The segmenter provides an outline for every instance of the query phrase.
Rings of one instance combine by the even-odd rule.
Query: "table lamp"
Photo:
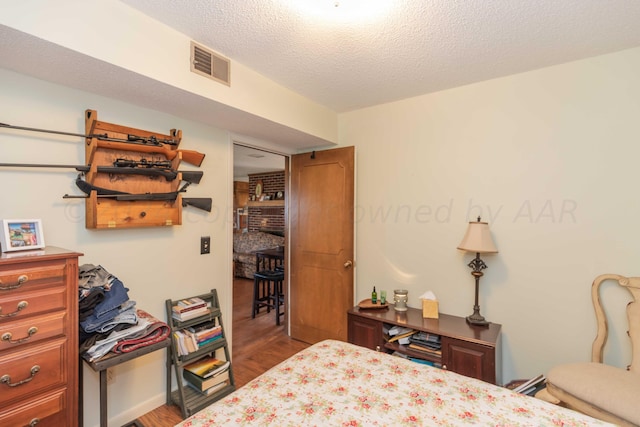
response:
[[[476,222],[469,222],[466,234],[457,248],[469,252],[475,252],[476,256],[468,265],[472,270],[471,274],[475,279],[475,302],[472,314],[465,318],[469,324],[485,326],[489,324],[480,313],[480,309],[478,301],[479,285],[479,280],[483,275],[482,270],[486,269],[487,265],[480,258],[480,253],[497,253],[498,251],[491,236],[488,223],[482,222],[479,216]]]

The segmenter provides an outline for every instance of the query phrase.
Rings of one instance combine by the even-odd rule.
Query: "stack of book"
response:
[[[229,384],[229,372],[230,362],[217,359],[214,357],[206,357],[183,367],[183,377],[188,385],[199,392],[207,395],[212,394]]]
[[[542,374],[541,374],[527,381],[522,382],[521,384],[517,385],[516,384],[522,381],[517,381],[513,382],[516,386],[511,390],[527,395],[534,396],[537,392],[546,387],[546,377]]]
[[[179,321],[185,321],[210,313],[209,303],[202,299],[197,297],[181,300],[172,308],[172,317]]]
[[[431,334],[424,332],[420,331],[415,333],[409,337],[409,348],[420,351],[436,355],[441,355],[441,338],[439,335]]]
[[[401,345],[409,345],[409,337],[413,335],[416,331],[410,328],[403,327],[399,326],[393,326],[389,328],[383,326],[383,332],[389,336],[387,341],[391,343],[396,342]]]
[[[222,337],[222,327],[216,324],[214,319],[213,321],[203,324],[186,328],[184,331],[192,340],[195,344],[196,348],[200,348],[202,346],[212,342]]]
[[[219,325],[215,325],[213,321],[209,323],[174,331],[173,334],[178,354],[182,356],[195,352],[203,346],[221,338],[222,336],[222,327]]]

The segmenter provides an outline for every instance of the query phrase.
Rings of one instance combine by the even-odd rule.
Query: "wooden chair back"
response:
[[[628,334],[631,340],[632,348],[632,358],[631,363],[626,369],[633,372],[640,372],[640,277],[632,277],[630,278],[614,274],[604,274],[595,278],[592,284],[592,299],[595,311],[597,322],[597,334],[592,346],[592,362],[603,363],[603,354],[608,335],[608,327],[606,314],[600,298],[600,288],[602,283],[608,280],[615,280],[621,286],[629,291],[633,299],[627,306],[626,310],[628,321]]]

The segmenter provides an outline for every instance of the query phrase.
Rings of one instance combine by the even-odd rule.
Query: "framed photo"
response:
[[[43,248],[45,246],[41,219],[7,219],[0,222],[0,244],[2,252],[6,252],[35,249]]]

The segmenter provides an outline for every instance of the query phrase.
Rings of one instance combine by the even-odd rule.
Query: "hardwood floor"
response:
[[[286,336],[284,322],[279,327],[275,323],[275,314],[272,310],[269,314],[264,309],[255,319],[251,319],[251,304],[253,288],[253,280],[236,278],[234,282],[233,299],[233,371],[237,389],[287,358],[309,345]],[[147,427],[170,427],[182,421],[180,410],[176,405],[164,405],[138,418],[138,424]]]

